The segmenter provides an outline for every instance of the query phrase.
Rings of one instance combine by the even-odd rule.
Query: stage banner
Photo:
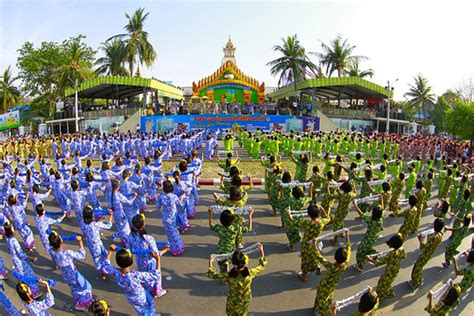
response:
[[[12,128],[18,128],[20,125],[20,118],[19,111],[17,110],[15,111],[14,111],[3,114],[0,115],[0,131],[6,130]]]
[[[180,131],[188,131],[192,129],[205,129],[209,130],[224,129],[231,129],[234,125],[238,125],[251,131],[258,129],[265,130],[292,131],[317,131],[320,127],[320,122],[318,117],[297,116],[283,115],[266,115],[262,114],[252,115],[224,114],[205,114],[201,115],[183,115],[161,116],[141,116],[141,132],[153,132],[171,130],[176,129]]]

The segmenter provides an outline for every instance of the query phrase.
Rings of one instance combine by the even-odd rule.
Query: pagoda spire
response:
[[[229,37],[228,41],[223,49],[224,55],[221,62],[222,65],[226,63],[229,59],[235,66],[236,64],[235,54],[236,48],[231,40],[230,34]]]

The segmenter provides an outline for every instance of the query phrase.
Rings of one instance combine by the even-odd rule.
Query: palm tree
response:
[[[128,70],[124,67],[124,63],[126,59],[126,55],[125,44],[122,40],[115,39],[101,44],[99,49],[102,50],[105,56],[97,60],[95,64],[99,67],[95,70],[96,74],[104,74],[114,76],[129,76]]]
[[[435,97],[431,90],[431,86],[429,86],[427,79],[420,74],[418,74],[414,79],[416,84],[410,85],[409,91],[403,95],[408,99],[408,105],[417,110],[420,115],[420,111],[424,112],[423,113],[423,120],[427,119],[426,118],[426,106],[433,105],[435,101]]]
[[[91,68],[91,64],[88,60],[88,55],[89,53],[83,45],[81,45],[80,41],[74,40],[70,43],[69,51],[67,55],[64,64],[59,67],[59,76],[60,76],[58,89],[59,88],[60,95],[62,95],[66,88],[75,86],[80,83],[93,77],[94,74]]]
[[[274,76],[280,75],[279,76],[278,86],[280,87],[284,81],[296,83],[296,82],[304,79],[307,71],[311,71],[316,76],[318,75],[316,70],[317,66],[312,63],[307,56],[304,47],[303,47],[295,34],[286,38],[282,38],[283,45],[275,45],[273,48],[274,51],[280,53],[282,56],[267,63],[267,66],[271,66],[270,72]]]
[[[126,59],[129,66],[129,74],[133,75],[134,67],[137,63],[137,69],[141,65],[145,64],[147,67],[151,67],[157,57],[157,54],[152,45],[148,39],[148,33],[143,30],[145,21],[149,14],[144,12],[144,8],[138,8],[131,17],[127,14],[124,14],[128,20],[128,24],[123,28],[128,32],[125,34],[114,35],[111,39],[117,38],[123,40],[125,44],[126,55]]]
[[[365,78],[367,77],[372,78],[374,75],[374,71],[373,69],[361,70],[360,67],[360,62],[357,58],[350,63],[349,67],[346,71],[348,76],[351,77]]]
[[[0,98],[2,105],[2,110],[5,114],[7,110],[20,101],[20,92],[16,86],[14,86],[14,82],[18,79],[12,76],[11,70],[11,66],[7,66],[9,67],[4,71],[3,76],[0,77]]]
[[[357,60],[364,60],[368,58],[364,56],[358,56],[352,55],[356,47],[349,44],[347,39],[343,39],[340,35],[333,40],[328,45],[323,42],[321,43],[322,53],[311,53],[317,56],[320,60],[322,65],[326,67],[326,74],[329,78],[336,71],[339,77],[344,76],[346,73],[348,68],[350,68],[351,63]]]

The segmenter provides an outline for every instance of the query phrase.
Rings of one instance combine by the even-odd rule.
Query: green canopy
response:
[[[183,90],[163,82],[149,78],[110,76],[100,76],[84,82],[80,84],[77,91],[80,98],[111,99],[121,99],[133,96],[147,92],[157,92],[158,96],[166,97],[179,100],[183,99]],[[75,92],[75,89],[66,89],[66,96],[73,96]]]
[[[358,99],[381,98],[388,98],[388,91],[383,87],[361,78],[353,77],[335,77],[333,78],[309,79],[297,82],[296,84],[291,84],[285,87],[270,93],[270,98],[277,100],[281,99],[301,93],[312,95],[319,98],[330,99]]]

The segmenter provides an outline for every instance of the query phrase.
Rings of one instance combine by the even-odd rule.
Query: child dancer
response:
[[[445,229],[453,232],[450,242],[446,248],[445,253],[445,261],[443,264],[444,267],[448,267],[451,262],[453,257],[458,253],[457,249],[460,245],[465,237],[469,234],[469,227],[471,223],[471,214],[464,215],[463,225],[459,228],[452,228],[446,227]]]
[[[184,205],[183,198],[184,200],[184,192],[182,192],[179,198],[173,193],[174,189],[173,185],[170,180],[166,180],[163,184],[163,191],[158,198],[156,205],[157,209],[162,209],[162,219],[164,226],[170,245],[170,250],[171,254],[176,256],[181,255],[184,251],[185,247],[177,228],[176,221],[177,207],[183,207]]]
[[[10,195],[8,198],[8,206],[5,210],[6,214],[11,218],[15,227],[19,232],[24,242],[25,246],[27,250],[31,251],[35,249],[35,242],[32,230],[28,225],[25,210],[27,204],[28,194],[22,204],[17,201],[17,196]]]
[[[383,213],[381,209],[377,206],[372,206],[372,215],[370,216],[366,213],[362,213],[358,206],[355,200],[353,204],[356,211],[359,215],[367,224],[367,229],[366,233],[363,238],[358,247],[356,255],[356,260],[357,264],[353,266],[358,272],[363,272],[367,256],[376,253],[375,249],[373,247],[377,241],[379,236],[380,231],[382,231],[383,227]]]
[[[386,243],[389,247],[394,249],[382,258],[373,259],[371,256],[367,256],[367,260],[372,263],[377,267],[386,264],[385,271],[379,279],[377,285],[377,292],[381,301],[394,297],[395,293],[393,289],[393,283],[399,272],[401,264],[401,261],[407,257],[405,251],[403,247],[404,240],[401,234],[397,232],[397,234],[391,237]]]
[[[116,262],[120,269],[114,268],[110,263],[111,254],[116,251],[116,247],[111,245],[105,261],[104,262],[104,268],[108,274],[112,275],[120,288],[123,290],[129,302],[134,308],[138,316],[145,316],[156,315],[155,304],[152,296],[146,290],[144,286],[148,283],[149,284],[156,282],[156,275],[148,272],[142,272],[134,271],[130,268],[133,264],[133,257],[129,249],[121,249],[116,252]],[[156,252],[152,252],[152,255],[156,261],[156,269],[160,271],[160,257]]]
[[[318,285],[314,305],[314,310],[317,311],[322,315],[331,315],[330,306],[332,303],[333,295],[340,280],[349,262],[351,254],[351,244],[349,238],[349,231],[346,231],[345,235],[346,241],[346,248],[338,248],[334,256],[335,263],[330,263],[329,261],[322,257],[319,251],[316,252],[317,260],[325,267],[327,271],[325,275]]]
[[[49,284],[45,281],[39,279],[38,283],[46,288],[46,296],[44,300],[36,300],[30,287],[25,283],[19,282],[16,287],[17,292],[23,303],[30,315],[39,316],[48,316],[50,315],[46,310],[50,308],[55,304],[53,296]]]
[[[146,283],[144,286],[147,291],[154,297],[160,297],[166,294],[167,291],[162,288],[161,270],[156,268],[156,261],[153,257],[152,253],[155,253],[161,256],[169,250],[169,247],[164,247],[162,251],[158,250],[156,242],[152,235],[147,233],[145,226],[145,217],[142,213],[133,217],[132,222],[132,233],[128,236],[127,247],[136,254],[138,271],[144,272],[148,272],[156,276],[156,282],[150,283]]]
[[[84,234],[85,240],[91,254],[93,262],[96,268],[100,272],[102,277],[104,277],[106,273],[101,267],[104,259],[107,253],[101,239],[100,234],[100,230],[107,230],[111,229],[112,225],[112,213],[110,210],[109,213],[107,222],[95,221],[92,207],[87,204],[83,211],[83,219],[84,225],[81,227]]]
[[[221,254],[232,253],[236,248],[238,236],[244,232],[248,232],[252,230],[252,218],[253,210],[250,211],[249,218],[248,227],[243,226],[239,224],[234,213],[231,209],[224,210],[220,215],[220,224],[213,224],[212,215],[213,210],[211,206],[209,209],[209,227],[213,230],[217,232],[219,236],[219,240],[217,248],[217,254]],[[225,272],[228,271],[228,260],[224,260],[218,262],[221,272]]]
[[[411,276],[411,280],[409,283],[412,288],[415,289],[419,287],[423,284],[423,268],[428,262],[432,257],[434,252],[441,242],[442,241],[444,225],[444,220],[441,218],[437,218],[434,222],[434,233],[428,236],[425,243],[424,238],[421,234],[418,237],[420,244],[420,248],[422,252],[418,258],[413,268]]]
[[[317,205],[309,205],[307,211],[310,219],[305,219],[302,217],[293,217],[291,213],[289,215],[294,227],[299,227],[304,229],[304,233],[301,244],[301,271],[296,275],[303,281],[308,281],[307,274],[316,271],[316,274],[320,274],[320,269],[317,260],[317,251],[312,241],[321,234],[325,226],[329,223],[330,219],[328,215],[323,208]]]
[[[232,256],[232,264],[235,266],[228,272],[217,273],[213,266],[214,258],[212,255],[209,260],[209,269],[206,275],[211,278],[220,280],[225,283],[229,283],[230,289],[229,293],[227,297],[226,310],[226,315],[248,315],[249,306],[252,295],[251,285],[253,279],[265,269],[267,262],[264,253],[263,245],[259,244],[260,257],[259,264],[256,268],[249,269],[247,266],[249,257],[240,251],[235,251]]]
[[[80,310],[86,310],[93,303],[92,294],[92,289],[91,285],[77,269],[74,263],[74,259],[82,260],[86,258],[86,253],[83,247],[82,239],[80,236],[76,236],[77,243],[79,247],[79,251],[66,250],[62,246],[63,241],[60,235],[56,232],[52,231],[48,238],[53,250],[53,259],[60,271],[65,282],[69,285],[75,305],[75,309]]]
[[[25,277],[30,278],[35,276],[33,271],[27,261],[36,262],[37,258],[27,256],[20,246],[18,242],[15,237],[15,231],[13,227],[8,220],[4,225],[4,233],[6,237],[6,243],[16,272]],[[42,294],[38,286],[37,282],[28,282],[28,284],[32,290],[32,294],[34,298],[37,298]]]
[[[62,216],[55,220],[45,215],[45,210],[43,204],[36,204],[36,212],[37,216],[35,217],[36,225],[40,239],[46,251],[52,256],[52,249],[49,243],[48,236],[49,238],[49,226],[52,225],[61,223],[66,216],[65,211]]]
[[[456,259],[456,257],[453,258],[454,266],[456,275],[459,276],[459,275],[463,276],[463,279],[457,284],[460,288],[461,293],[463,293],[467,291],[470,287],[472,287],[474,280],[474,250],[470,250],[469,252],[465,252],[464,255],[467,255],[467,260],[468,266],[466,267],[461,270]]]

